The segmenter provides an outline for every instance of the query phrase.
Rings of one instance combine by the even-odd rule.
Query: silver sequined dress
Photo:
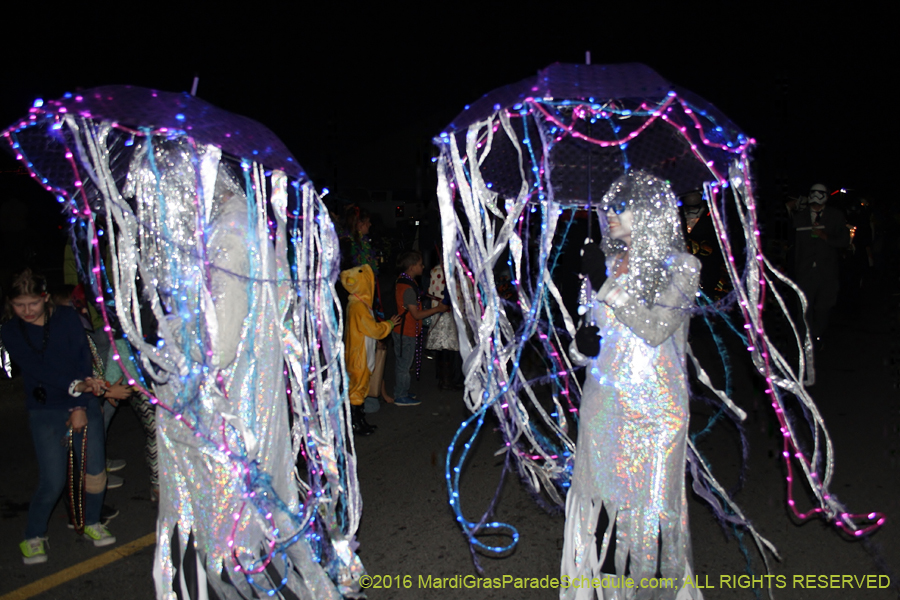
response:
[[[685,353],[688,313],[698,286],[700,264],[688,254],[671,254],[666,261],[667,284],[651,309],[621,291],[627,275],[608,280],[594,301],[594,318],[603,338],[600,354],[588,363],[572,483],[567,499],[565,535],[561,575],[583,583],[560,591],[566,600],[654,598],[699,600],[703,595],[684,579],[693,577],[685,489],[685,456],[689,414],[685,370]],[[594,589],[584,581],[600,578],[613,532],[615,536],[614,571],[605,586]],[[611,578],[631,577],[639,587],[641,578],[656,578],[657,571],[674,585],[659,583],[657,588],[624,589]],[[602,506],[610,522],[605,531],[596,531]]]

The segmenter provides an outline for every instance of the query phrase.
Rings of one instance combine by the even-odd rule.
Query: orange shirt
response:
[[[417,294],[418,289],[410,284],[405,278],[397,281],[395,289],[395,297],[399,316],[403,315],[401,322],[401,335],[415,337],[421,328],[421,323],[414,318],[411,314],[407,312],[405,307],[407,303],[403,301],[404,292],[411,288],[413,292]],[[417,299],[416,305],[419,310],[422,310],[421,301]]]

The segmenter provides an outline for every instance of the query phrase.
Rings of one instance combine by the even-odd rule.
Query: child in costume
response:
[[[345,362],[350,381],[349,390],[353,432],[358,435],[369,435],[374,432],[374,427],[367,422],[363,405],[369,387],[370,377],[375,365],[375,348],[376,340],[386,338],[400,322],[400,316],[394,315],[389,321],[375,322],[372,306],[375,286],[373,269],[367,264],[344,270],[340,274],[341,283],[350,294],[345,325]]]

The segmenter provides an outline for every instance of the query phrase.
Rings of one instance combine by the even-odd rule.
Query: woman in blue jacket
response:
[[[31,500],[25,537],[20,546],[25,564],[43,563],[47,560],[45,544],[49,518],[66,485],[68,453],[66,440],[71,429],[72,443],[79,456],[86,435],[86,473],[84,481],[83,532],[97,547],[113,544],[116,540],[100,522],[100,513],[106,486],[103,419],[98,396],[108,393],[118,396],[120,385],[111,390],[106,382],[92,377],[91,355],[84,329],[76,312],[68,307],[53,307],[43,278],[26,269],[15,278],[8,293],[7,312],[10,319],[3,325],[0,336],[13,361],[18,364],[23,374],[29,422],[40,471],[38,487]]]

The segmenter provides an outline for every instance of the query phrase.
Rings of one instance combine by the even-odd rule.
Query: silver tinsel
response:
[[[667,257],[674,253],[683,252],[685,247],[677,206],[677,201],[668,183],[654,175],[638,170],[629,170],[617,179],[604,196],[598,209],[602,236],[600,246],[608,258],[627,250],[623,241],[611,238],[606,213],[609,208],[617,210],[628,209],[634,213],[633,230],[641,234],[633,236],[629,252],[629,272],[620,284],[628,294],[649,308],[655,304],[668,283]]]

